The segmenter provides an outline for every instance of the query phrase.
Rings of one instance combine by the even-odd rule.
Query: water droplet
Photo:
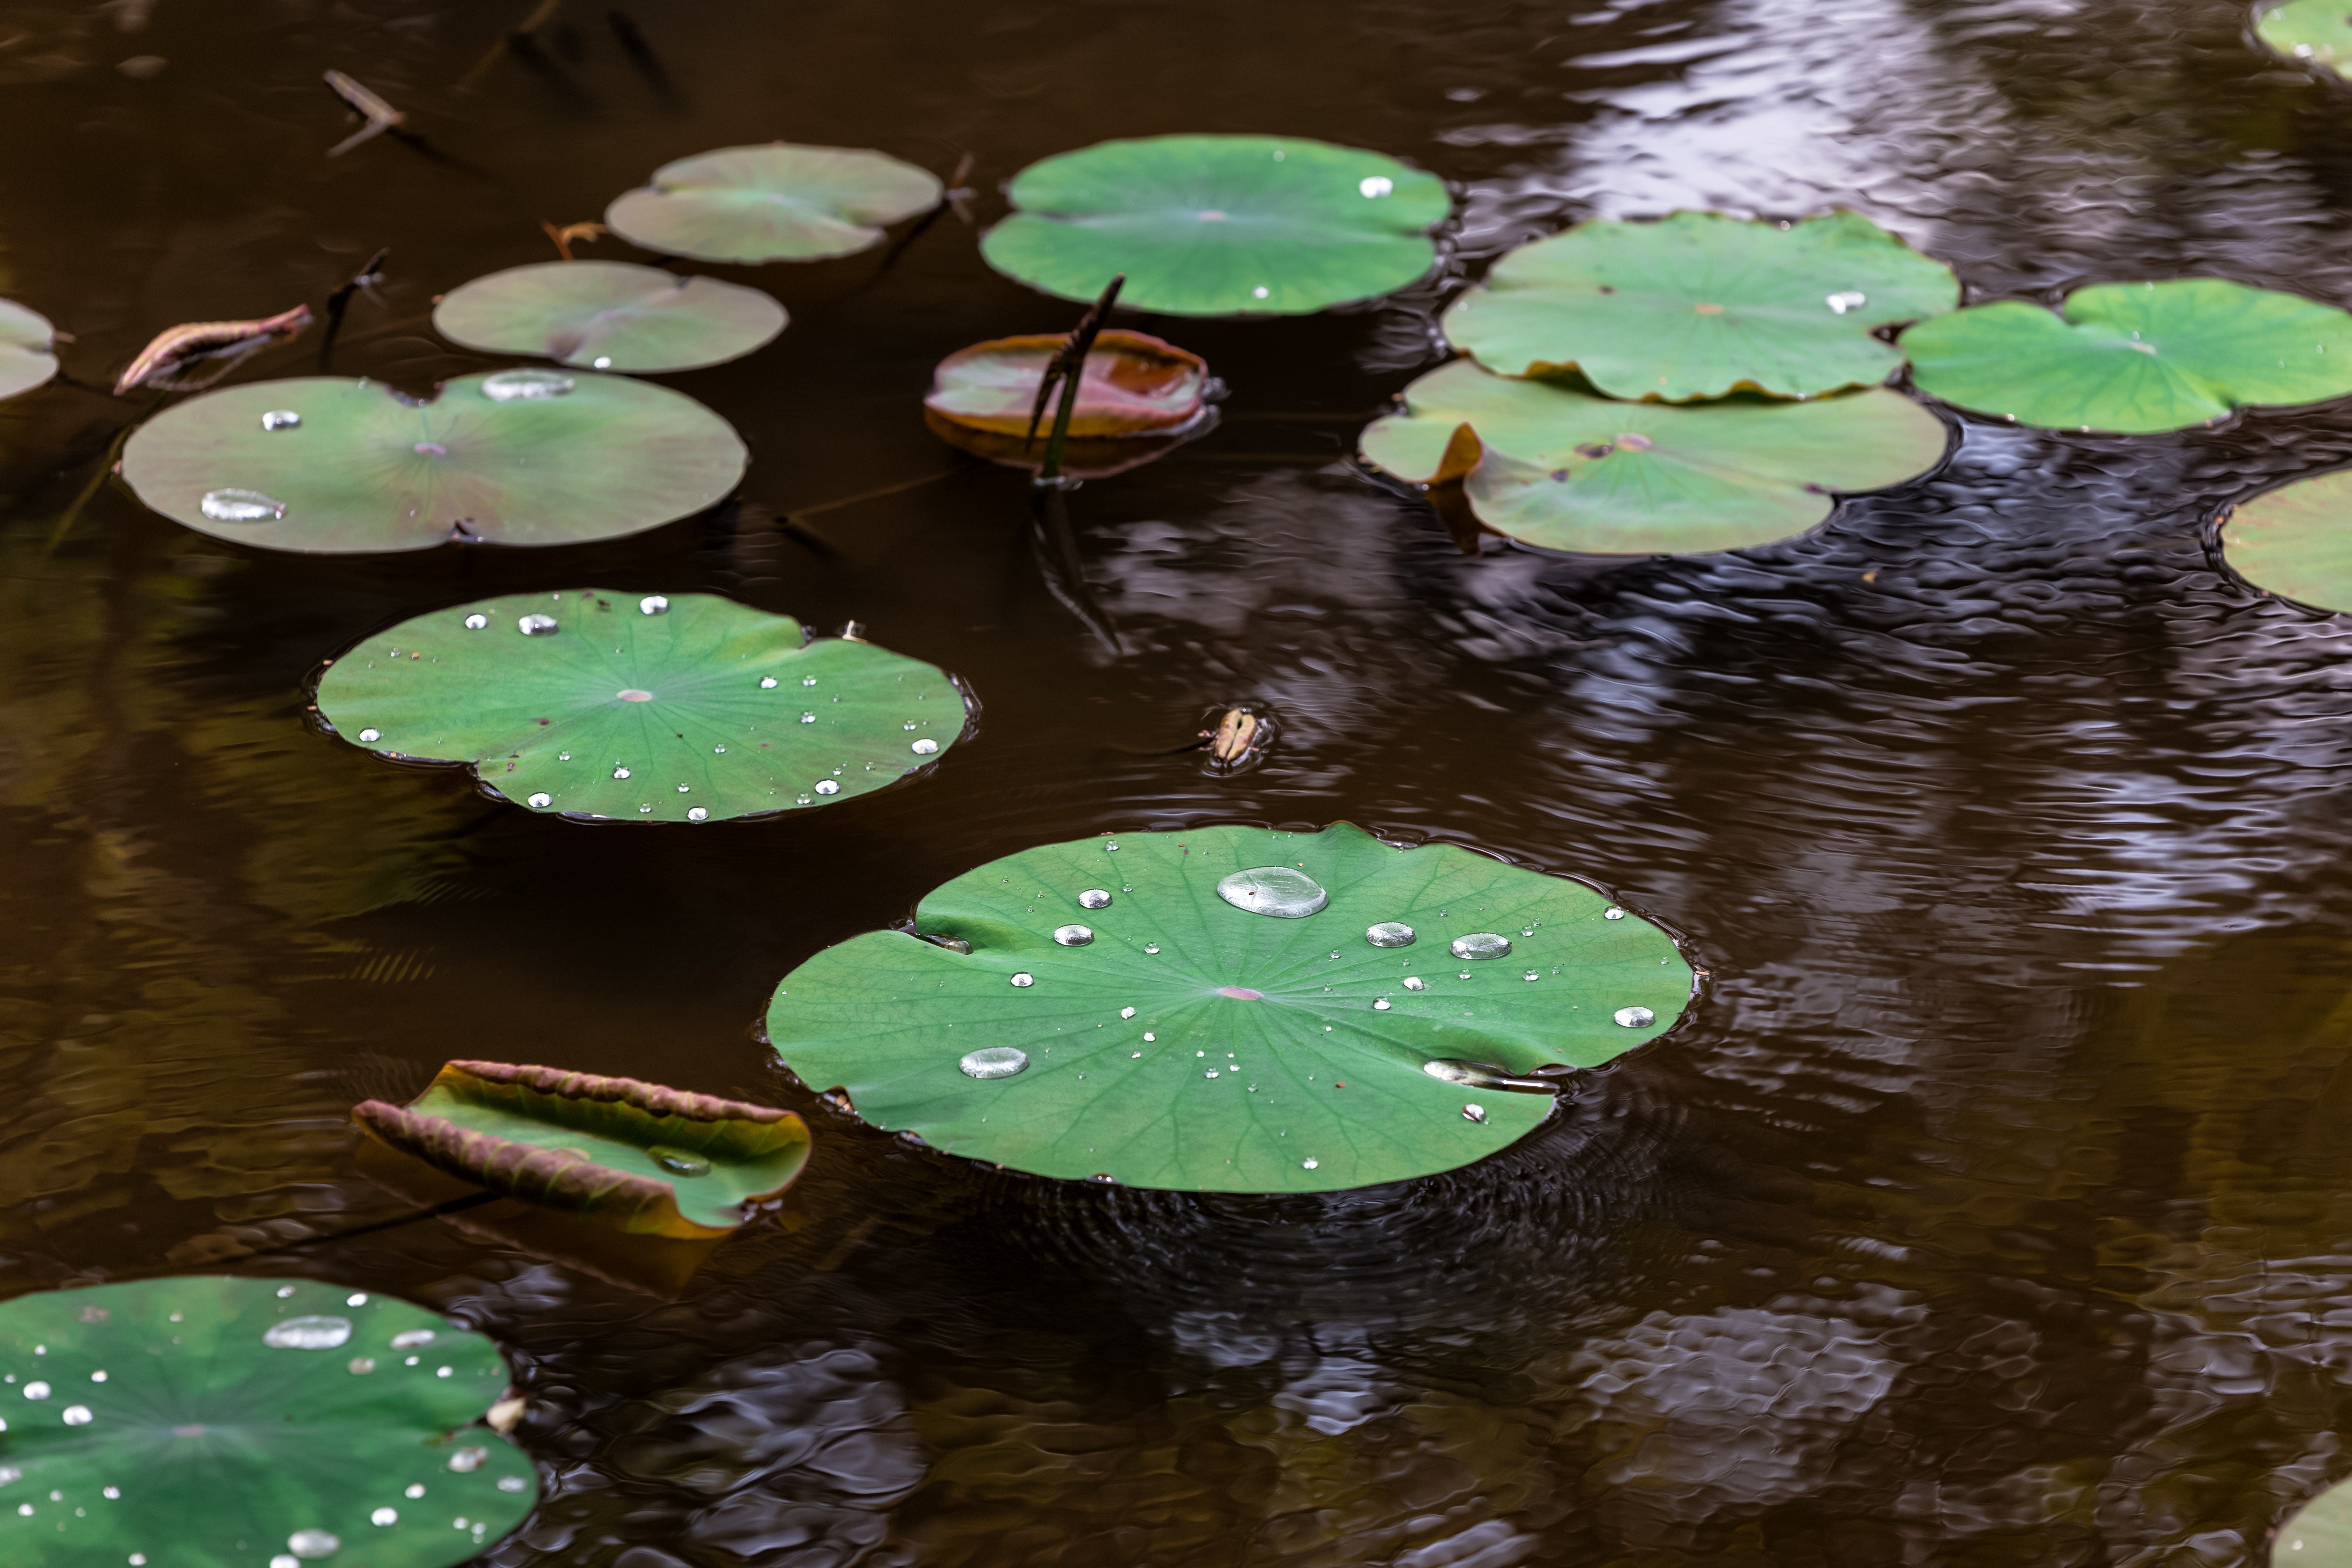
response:
[[[992,1047],[975,1050],[963,1056],[958,1063],[960,1070],[970,1077],[980,1079],[992,1079],[1010,1077],[1024,1071],[1029,1064],[1029,1058],[1024,1051],[1010,1047]]]
[[[816,781],[812,787],[818,795],[830,795],[838,793],[840,786],[836,781],[829,779]]]
[[[763,677],[759,683],[761,689],[771,689],[776,688],[779,683],[774,677]]]
[[[381,740],[381,731],[373,728],[369,728],[360,731],[358,737],[359,741],[363,743],[372,743]]]
[[[1149,1043],[1152,1043],[1156,1042],[1156,1034],[1150,1032],[1146,1032],[1142,1037],[1145,1042]]]
[[[1270,291],[1267,287],[1261,285],[1253,289],[1253,297],[1256,299],[1265,299],[1269,297]]]
[[[487,1446],[468,1446],[456,1450],[446,1463],[446,1468],[453,1472],[470,1473],[479,1468],[488,1457]]]
[[[323,1530],[310,1529],[296,1531],[287,1539],[289,1549],[299,1558],[319,1558],[331,1555],[340,1550],[341,1543],[338,1537]]]
[[[88,1425],[93,1418],[91,1411],[87,1406],[77,1405],[67,1407],[61,1414],[63,1421],[68,1426],[77,1426]]]
[[[1094,940],[1095,933],[1090,928],[1078,924],[1069,924],[1058,928],[1052,933],[1054,941],[1060,945],[1074,947],[1090,944]]]
[[[814,804],[813,797],[804,794],[796,797],[796,804],[804,806]]]
[[[394,1350],[406,1350],[417,1348],[434,1342],[437,1332],[431,1329],[419,1328],[403,1331],[395,1335],[389,1342]]]
[[[1825,297],[1825,303],[1833,313],[1842,315],[1866,303],[1866,295],[1861,291],[1846,290],[1832,293]]]
[[[1420,976],[1406,976],[1402,983],[1404,988],[1412,991],[1420,991],[1425,988],[1425,983]]]
[[[551,371],[536,369],[518,369],[494,374],[485,378],[479,386],[483,395],[494,401],[536,400],[562,396],[572,392],[577,384],[574,378]]]
[[[611,776],[616,780],[625,780],[632,776],[630,770],[625,766],[615,766]]]
[[[812,688],[818,685],[818,678],[812,676],[803,678],[802,683],[804,688]]]
[[[687,815],[689,821],[700,822],[708,819],[709,814],[707,808],[697,806],[689,809]]]
[[[1027,972],[1018,972],[1010,977],[1009,984],[1015,988],[1027,988],[1034,984],[1034,975]]]
[[[653,808],[650,804],[641,804],[639,807],[640,814],[648,815],[652,814]]]
[[[1412,944],[1416,940],[1416,934],[1412,928],[1402,922],[1387,921],[1370,926],[1364,934],[1369,944],[1381,948],[1400,948]]]
[[[104,1384],[110,1379],[107,1372],[103,1370],[92,1371],[89,1379],[94,1384]]]
[[[641,598],[638,605],[641,615],[650,616],[667,614],[670,607],[670,601],[665,595],[654,595]]]
[[[1454,955],[1464,960],[1487,960],[1507,955],[1513,946],[1507,938],[1494,932],[1477,932],[1454,939],[1449,945]]]
[[[479,630],[487,628],[489,623],[488,616],[477,612],[465,617],[464,626],[470,630]]]
[[[677,786],[677,793],[683,794],[690,793],[690,786],[685,784],[681,784]]]
[[[1531,925],[1522,929],[1521,934],[1522,938],[1532,938],[1535,933],[1534,927]]]
[[[1302,1168],[1308,1170],[1314,1170],[1318,1168],[1319,1163],[1317,1159],[1308,1158],[1302,1161]]]
[[[1216,884],[1216,893],[1227,903],[1244,911],[1286,919],[1307,917],[1328,906],[1329,893],[1301,870],[1287,867],[1268,866],[1231,873]]]
[[[559,625],[554,617],[542,614],[534,614],[520,617],[518,624],[519,630],[525,636],[536,636],[551,635],[559,629]]]
[[[350,1320],[338,1316],[302,1316],[272,1324],[262,1336],[265,1344],[272,1347],[310,1350],[337,1348],[348,1342],[353,1330]]]
[[[918,724],[912,721],[907,721],[902,725],[902,731],[910,732],[918,729]]]
[[[1527,971],[1523,974],[1523,981],[1533,982],[1538,980],[1540,972],[1531,969]]]
[[[373,1511],[370,1517],[372,1524],[381,1527],[388,1527],[397,1522],[398,1515],[396,1509],[389,1507],[380,1507]]]
[[[1388,999],[1384,997],[1377,999],[1373,1005],[1373,1009],[1382,1011],[1391,1010],[1391,1005]]]
[[[499,1490],[511,1493],[523,1491],[528,1484],[520,1476],[507,1476],[499,1479],[497,1484]]]
[[[1143,950],[1147,955],[1156,955],[1161,951],[1157,943],[1147,943]]]
[[[375,1368],[377,1363],[373,1357],[354,1357],[348,1364],[348,1371],[354,1375],[364,1375],[372,1373]]]
[[[606,370],[611,368],[613,362],[611,356],[597,356],[592,363],[593,368],[599,370]],[[460,1528],[464,1524],[461,1520]]]
[[[1121,1009],[1119,1016],[1123,1020],[1130,1019],[1136,1016],[1137,1009],[1132,1006],[1126,1006]]]
[[[806,724],[812,724],[816,721],[816,715],[812,711],[804,711],[800,717],[800,722]]]
[[[214,521],[227,522],[250,522],[282,519],[287,511],[286,504],[262,492],[243,489],[229,488],[206,491],[200,500],[200,510],[204,516]]]
[[[290,1554],[279,1553],[269,1559],[269,1568],[300,1568],[299,1561]]]
[[[1465,1119],[1474,1122],[1482,1123],[1486,1121],[1486,1113],[1484,1107],[1474,1103],[1465,1103],[1462,1113]]]
[[[1360,181],[1358,187],[1361,195],[1368,198],[1376,198],[1389,196],[1393,191],[1393,182],[1389,176],[1367,176]]]
[[[119,1486],[109,1485],[101,1489],[101,1496],[110,1500],[119,1500],[121,1494]],[[5,1484],[6,1481],[17,1479],[16,1473],[12,1471],[6,1475],[0,1477],[0,1484]]]
[[[1625,918],[1626,911],[1621,908],[1612,907],[1603,911],[1603,918],[1610,921],[1618,921]]]
[[[1115,842],[1107,842],[1104,847],[1108,851],[1116,852],[1120,848],[1119,845]]]
[[[552,805],[552,796],[545,792],[532,794],[528,799],[528,803],[533,809],[546,809]]]
[[[404,1490],[404,1495],[411,1500],[422,1499],[425,1494],[425,1489],[422,1483],[411,1483]]]
[[[654,1144],[646,1149],[647,1157],[659,1168],[672,1174],[686,1177],[699,1177],[709,1173],[713,1166],[709,1159],[694,1152]]]
[[[1077,901],[1082,908],[1091,910],[1100,910],[1112,905],[1113,896],[1107,889],[1091,889],[1082,891],[1077,897]]]
[[[910,742],[910,751],[917,755],[934,755],[940,749],[939,742],[935,740],[926,737]]]
[[[1644,1027],[1654,1022],[1654,1013],[1650,1009],[1637,1005],[1618,1009],[1613,1016],[1615,1022],[1622,1026],[1636,1028]]]
[[[299,427],[302,417],[298,411],[281,409],[265,412],[260,418],[261,428],[267,432]]]
[[[1203,1076],[1207,1079],[1213,1079],[1219,1078],[1221,1073],[1216,1069],[1208,1069]]]

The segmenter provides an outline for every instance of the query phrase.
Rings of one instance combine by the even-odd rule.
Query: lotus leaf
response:
[[[2352,1483],[2340,1482],[2315,1497],[2283,1524],[2273,1539],[2267,1562],[2274,1568],[2344,1568],[2352,1563]]]
[[[2352,471],[2339,470],[2289,483],[2234,507],[2225,513],[2220,537],[2228,563],[2242,577],[2263,590],[2316,607],[2341,612],[2352,609]]]
[[[435,327],[452,341],[483,352],[542,355],[576,366],[635,373],[680,371],[724,363],[750,353],[777,337],[788,321],[783,306],[759,290],[706,277],[680,277],[657,268],[625,263],[583,260],[520,266],[471,280],[447,294],[434,311]]]
[[[369,638],[331,664],[318,689],[319,711],[343,734],[384,757],[469,763],[492,792],[541,812],[630,821],[708,822],[851,799],[927,766],[960,737],[967,717],[961,693],[938,668],[851,638],[807,640],[798,622],[709,595],[658,595],[593,589],[499,596],[430,613]]]
[[[767,1016],[773,1047],[811,1088],[843,1089],[867,1122],[915,1133],[945,1151],[1045,1175],[1190,1190],[1269,1193],[1345,1189],[1451,1170],[1501,1150],[1544,1121],[1554,1101],[1532,1068],[1602,1063],[1668,1029],[1689,999],[1693,974],[1669,936],[1586,887],[1446,845],[1399,849],[1344,823],[1304,835],[1234,826],[1127,835],[1033,848],[970,871],[929,895],[917,910],[917,932],[871,931],[815,955],[782,983]]]
[[[656,170],[649,186],[625,193],[610,205],[604,219],[614,232],[646,249],[721,262],[751,263],[814,260],[850,255],[880,242],[886,226],[938,205],[943,184],[929,172],[878,152],[774,142],[721,149],[670,163]]]
[[[1208,369],[1199,357],[1148,334],[1108,328],[1100,332],[1086,358],[1068,434],[1073,437],[1118,437],[1179,427],[1200,414]],[[983,342],[950,355],[938,365],[926,407],[951,423],[984,431],[1026,437],[1034,424],[1040,434],[1052,424],[1050,407],[1044,421],[1034,420],[1038,391],[1047,367],[1068,342],[1063,334],[1034,334]]]
[[[2025,301],[2007,300],[1969,308],[1918,324],[1901,337],[1918,388],[1949,404],[2036,426],[2137,434],[2179,429],[2220,419],[2240,405],[2310,404],[2352,393],[2352,313],[2296,296],[2206,278],[2088,286],[2067,297],[2061,315]]]
[[[1785,226],[1683,211],[1655,222],[1592,221],[1508,253],[1444,315],[1448,340],[1494,371],[1517,376],[1577,369],[1596,389],[1614,396],[1682,402],[1750,389],[1782,396],[1808,396],[1885,380],[1903,358],[1873,330],[1950,310],[1959,297],[1953,273],[1860,216],[1844,211]]]
[[[1891,390],[1877,389],[1808,402],[1744,402],[1699,406],[1606,401],[1545,381],[1493,376],[1468,361],[1454,361],[1423,376],[1406,390],[1406,412],[1373,422],[1360,440],[1363,460],[1412,483],[1448,479],[1446,451],[1465,426],[1475,435],[1465,489],[1478,519],[1512,538],[1544,549],[1596,553],[1695,553],[1754,546],[1801,532],[1829,515],[1834,491],[1864,491],[1897,484],[1934,468],[1947,448],[1947,429],[1933,415]]]
[[[0,1559],[14,1567],[291,1568],[314,1558],[364,1568],[443,1568],[472,1558],[519,1524],[536,1502],[535,1468],[513,1446],[478,1422],[509,1384],[509,1368],[490,1341],[397,1299],[309,1281],[187,1276],[23,1296],[0,1308],[0,1362],[6,1364],[6,1426],[0,1436]]]
[[[2255,33],[2262,42],[2278,52],[2342,74],[2347,60],[2352,60],[2352,0],[2291,0],[2264,11],[2255,21]]]
[[[424,549],[453,540],[528,545],[571,543],[630,535],[706,509],[732,490],[747,464],[746,448],[723,419],[683,394],[624,377],[540,369],[489,373],[449,381],[433,401],[418,403],[373,381],[321,377],[257,383],[217,390],[169,409],[134,432],[125,448],[122,474],[148,507],[214,536],[268,548],[310,552],[364,552]]]
[[[12,397],[45,384],[58,373],[58,362],[54,352],[54,328],[47,319],[16,302],[0,299],[0,398]]]
[[[982,256],[997,270],[1061,299],[1093,300],[1115,274],[1127,276],[1119,303],[1133,310],[1186,315],[1309,312],[1402,289],[1428,273],[1436,257],[1428,231],[1448,215],[1452,200],[1441,179],[1381,154],[1311,141],[1262,136],[1177,135],[1109,142],[1044,160],[1020,172],[1007,189],[1016,211],[983,237]]]
[[[446,1173],[509,1196],[582,1215],[625,1232],[693,1240],[718,1237],[741,1226],[759,1204],[785,1191],[806,1163],[811,1142],[803,1121],[789,1111],[688,1093],[636,1080],[479,1061],[452,1061],[406,1109],[371,1100],[354,1108],[352,1118],[373,1133]]]

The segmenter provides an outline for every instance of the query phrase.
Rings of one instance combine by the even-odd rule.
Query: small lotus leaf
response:
[[[2352,1563],[2352,1483],[2339,1482],[2312,1499],[2281,1526],[2272,1541],[2267,1561],[2272,1568],[2346,1568]]]
[[[2352,61],[2352,0],[2290,0],[2265,10],[2255,21],[2255,34],[2264,45],[2283,54],[2343,75],[2347,61]]]
[[[541,355],[577,366],[631,373],[659,373],[703,367],[740,358],[776,338],[788,321],[783,306],[760,290],[706,277],[680,277],[658,268],[617,262],[582,260],[516,267],[471,280],[447,294],[434,311],[434,326],[450,340],[482,352]]]
[[[1948,267],[1910,250],[1902,240],[1856,214],[1841,212],[1786,226],[1685,211],[1655,222],[1593,221],[1518,248],[1497,261],[1484,285],[1466,293],[1446,311],[1443,325],[1451,342],[1494,371],[1513,375],[1578,370],[1596,389],[1614,396],[1682,402],[1750,389],[1782,396],[1807,396],[1885,381],[1903,356],[1874,334],[1874,329],[1948,311],[1958,300],[1958,286]]]
[[[1304,835],[1234,826],[1125,835],[1034,848],[981,867],[933,891],[917,910],[919,932],[871,931],[815,955],[782,983],[767,1016],[772,1044],[811,1088],[844,1089],[864,1119],[961,1155],[1050,1176],[1191,1190],[1268,1193],[1338,1190],[1445,1172],[1501,1150],[1544,1121],[1554,1101],[1537,1083],[1498,1088],[1491,1080],[1551,1064],[1592,1067],[1654,1037],[1674,1024],[1691,994],[1692,973],[1668,935],[1585,887],[1445,845],[1399,849],[1344,823]],[[1410,945],[1377,945],[1368,932],[1391,921],[1412,928]],[[1449,1061],[1481,1064],[1483,1083],[1465,1086]]]
[[[789,1111],[689,1093],[629,1079],[599,1077],[545,1068],[452,1060],[406,1109],[371,1100],[354,1108],[352,1119],[387,1142],[449,1173],[508,1195],[572,1213],[628,1233],[688,1239],[714,1238],[739,1227],[760,1204],[789,1188],[807,1162],[811,1142],[803,1121]]]
[[[1738,402],[1700,406],[1606,401],[1544,381],[1494,376],[1469,361],[1454,361],[1423,376],[1406,390],[1406,412],[1373,422],[1360,440],[1363,459],[1410,483],[1444,479],[1448,447],[1465,425],[1477,439],[1465,489],[1477,516],[1495,530],[1539,548],[1592,553],[1695,553],[1754,546],[1800,533],[1828,516],[1835,491],[1864,491],[1897,484],[1934,468],[1947,448],[1947,429],[1931,413],[1883,387],[1806,403]]]
[[[0,299],[0,398],[12,397],[45,384],[58,373],[59,363],[54,352],[54,328],[46,318],[14,301]]]
[[[2229,565],[2257,588],[2305,604],[2338,612],[2352,611],[2352,470],[2339,470],[2289,483],[2234,507],[2225,516],[2220,536]]]
[[[2352,392],[2352,313],[2296,296],[2209,279],[2092,285],[2069,295],[2060,314],[2018,300],[1972,307],[1913,326],[1901,337],[1919,390],[1961,407],[2047,428],[2147,434],[2217,421],[2240,405],[2314,404]]]
[[[1179,427],[1200,414],[1208,369],[1199,357],[1148,334],[1109,328],[1098,334],[1085,361],[1068,434],[1074,437],[1118,437]],[[1062,334],[1035,334],[988,341],[957,352],[939,363],[926,407],[951,423],[999,434],[1026,436],[1032,429],[1038,389],[1047,367],[1068,342]],[[1034,426],[1041,440],[1054,421],[1053,405]]]
[[[159,1568],[256,1568],[289,1559],[387,1568],[444,1568],[474,1558],[525,1519],[537,1500],[535,1468],[509,1441],[478,1423],[509,1384],[509,1367],[489,1340],[397,1299],[310,1281],[184,1276],[23,1296],[0,1307],[0,1356],[9,1376],[5,1432],[0,1432],[0,1559],[14,1568],[81,1568],[145,1563]]]
[[[885,226],[936,206],[943,195],[942,183],[929,172],[878,152],[776,142],[721,149],[670,163],[655,172],[651,185],[624,194],[610,205],[604,219],[613,231],[646,249],[714,261],[744,263],[814,260],[850,255],[880,242]]]
[[[1110,142],[1048,158],[1022,170],[1007,189],[1016,211],[983,237],[982,256],[997,270],[1058,298],[1092,301],[1115,274],[1128,278],[1118,302],[1134,310],[1188,315],[1310,312],[1403,289],[1428,273],[1436,257],[1428,231],[1448,215],[1452,200],[1442,180],[1379,153],[1299,139],[1236,135],[1175,135]]]
[[[541,370],[496,372],[451,380],[431,402],[417,403],[378,383],[343,378],[301,378],[232,386],[186,401],[140,427],[126,445],[122,474],[147,506],[196,531],[265,548],[310,552],[366,552],[425,549],[454,540],[529,545],[572,543],[634,534],[709,508],[739,483],[748,455],[730,426],[685,395],[625,377]],[[561,388],[555,395],[498,397],[501,389]]]
[[[852,638],[806,640],[800,623],[709,595],[654,595],[591,589],[502,596],[431,612],[369,638],[331,664],[318,689],[319,711],[346,737],[386,757],[468,763],[496,794],[544,812],[632,821],[702,822],[849,800],[925,767],[960,737],[967,717],[961,692],[938,668]]]

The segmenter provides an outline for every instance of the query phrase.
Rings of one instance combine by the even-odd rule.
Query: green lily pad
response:
[[[1901,363],[1902,354],[1874,335],[1874,329],[1949,311],[1958,301],[1953,272],[1856,214],[1841,212],[1784,226],[1701,212],[1680,212],[1656,222],[1593,221],[1518,248],[1498,260],[1483,286],[1466,292],[1443,317],[1448,340],[1494,371],[1519,376],[1576,369],[1597,389],[1614,396],[1682,402],[1752,389],[1774,395],[1808,396],[1885,381]]]
[[[944,1151],[1049,1176],[1209,1192],[1332,1191],[1449,1171],[1501,1150],[1544,1121],[1554,1100],[1541,1082],[1496,1083],[1550,1063],[1590,1068],[1671,1027],[1690,996],[1693,974],[1669,936],[1582,884],[1523,869],[1449,845],[1399,849],[1344,823],[1307,835],[1234,826],[1127,835],[1033,848],[970,871],[927,896],[916,913],[919,932],[870,931],[814,956],[782,982],[767,1014],[770,1037],[783,1061],[812,1089],[842,1089],[870,1124],[914,1132]]]
[[[310,1559],[368,1568],[444,1568],[470,1559],[520,1523],[537,1501],[534,1466],[481,1419],[509,1385],[509,1367],[489,1340],[397,1299],[308,1281],[189,1276],[23,1296],[0,1307],[0,1364],[5,1367],[6,1430],[0,1434],[0,1559],[15,1567],[295,1568]]]
[[[510,1196],[577,1215],[630,1233],[702,1240],[729,1233],[795,1181],[807,1162],[811,1142],[803,1121],[789,1111],[681,1091],[636,1080],[479,1061],[452,1061],[406,1109],[371,1100],[353,1108],[353,1119],[385,1142],[456,1176]]]
[[[2352,609],[2352,470],[2339,470],[2289,483],[2238,505],[2225,514],[2219,536],[2229,565],[2255,587],[2315,607],[2341,612]]]
[[[54,350],[54,328],[45,317],[14,301],[0,299],[0,398],[12,397],[45,384],[56,374],[59,367]]]
[[[1422,377],[1405,391],[1406,412],[1376,421],[1362,433],[1362,459],[1410,483],[1427,484],[1447,478],[1446,449],[1465,425],[1478,442],[1464,488],[1477,517],[1499,532],[1542,549],[1594,553],[1696,553],[1754,546],[1802,532],[1829,516],[1835,492],[1866,491],[1903,482],[1937,466],[1948,446],[1947,428],[1932,414],[1887,388],[1806,402],[1740,402],[1700,406],[1606,401],[1549,382],[1494,376],[1469,361],[1454,361]]]
[[[2254,31],[2262,42],[2278,53],[2342,74],[2347,61],[2352,59],[2352,4],[2345,0],[2292,0],[2266,10],[2256,19]]]
[[[799,622],[709,595],[657,595],[593,589],[500,596],[435,611],[371,637],[331,663],[317,689],[318,710],[346,737],[385,757],[468,763],[493,793],[542,812],[630,821],[705,822],[848,800],[926,767],[958,740],[967,721],[962,694],[940,669],[852,638],[807,640]]]
[[[783,306],[760,290],[705,277],[680,277],[657,268],[617,262],[581,260],[519,266],[471,280],[446,295],[434,312],[434,326],[452,341],[483,352],[542,355],[575,366],[630,373],[659,373],[705,367],[742,357],[773,340],[788,322]]]
[[[424,549],[452,541],[530,545],[564,544],[627,536],[699,511],[723,499],[741,479],[748,454],[730,425],[698,402],[668,389],[620,376],[528,368],[453,379],[432,402],[417,403],[376,382],[322,376],[236,385],[183,402],[135,430],[125,447],[122,474],[145,505],[194,530],[243,543],[303,552],[371,552]]]
[[[1042,160],[1019,173],[1007,189],[1016,212],[985,234],[982,252],[991,267],[1060,299],[1092,301],[1114,275],[1127,275],[1119,303],[1132,310],[1189,315],[1308,312],[1404,289],[1431,270],[1436,251],[1427,231],[1448,216],[1452,199],[1441,179],[1381,154],[1300,139],[1232,135],[1175,135],[1109,142]]]
[[[1904,333],[1900,343],[1912,361],[1916,386],[1947,403],[2035,426],[2137,434],[2179,429],[2219,419],[2242,405],[2306,405],[2352,393],[2352,313],[2293,295],[2207,278],[2088,286],[2067,297],[2061,314],[2016,300],[1973,307],[1921,323]]]
[[[881,241],[885,226],[936,206],[944,195],[941,182],[929,172],[878,152],[775,142],[721,149],[669,163],[655,172],[651,185],[621,195],[609,205],[604,220],[612,231],[646,249],[713,261],[742,263],[814,260],[855,254]]]
[[[2352,1483],[2341,1482],[2316,1496],[2285,1521],[2273,1539],[2268,1560],[2273,1568],[2344,1568],[2352,1563]]]

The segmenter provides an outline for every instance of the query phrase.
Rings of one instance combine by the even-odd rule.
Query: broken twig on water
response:
[[[308,304],[301,304],[271,318],[187,323],[167,330],[151,342],[122,373],[112,390],[119,396],[143,384],[175,390],[166,379],[173,372],[197,360],[230,355],[232,363],[222,368],[221,374],[249,354],[278,338],[297,334],[310,324],[312,318]]]
[[[379,248],[359,271],[331,292],[326,302],[327,320],[320,346],[319,363],[322,372],[327,368],[330,355],[338,337],[352,298],[357,293],[367,292],[373,299],[373,287],[382,280],[390,252],[389,246]]]
[[[331,68],[323,74],[327,87],[367,121],[362,129],[328,151],[327,156],[334,157],[375,136],[404,123],[406,116],[389,102],[346,74]]]
[[[590,242],[610,232],[606,226],[594,222],[578,222],[559,226],[541,218],[541,226],[559,252],[562,259],[568,262],[575,259],[571,247],[575,243]]]

